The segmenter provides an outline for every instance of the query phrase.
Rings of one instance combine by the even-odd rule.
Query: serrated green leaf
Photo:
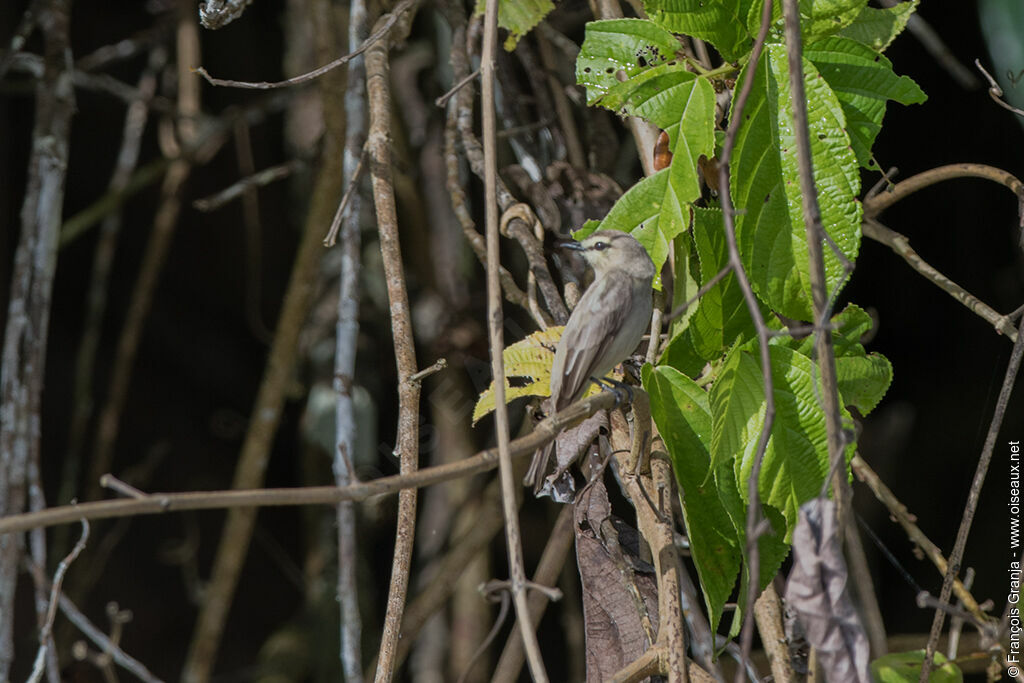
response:
[[[702,296],[690,321],[689,328],[695,350],[706,360],[713,360],[720,357],[738,339],[748,339],[754,337],[755,331],[745,299],[734,274],[730,273]],[[697,207],[693,207],[693,238],[700,265],[700,285],[705,286],[728,264],[728,251],[724,230],[724,224],[721,210]],[[763,314],[768,310],[758,302]]]
[[[670,180],[670,169],[664,169],[651,176],[644,178],[623,194],[596,228],[618,230],[631,233],[647,250],[655,266],[656,275],[653,284],[655,289],[661,289],[660,271],[669,254],[671,241],[688,227],[688,211],[686,203],[679,195],[674,184]],[[578,240],[593,231],[589,222],[584,228],[573,234]]]
[[[921,649],[912,651],[888,654],[877,659],[870,664],[873,677],[880,683],[915,683],[919,680],[926,650]],[[929,672],[929,683],[962,683],[963,675],[959,668],[937,651],[934,655],[934,668]]]
[[[840,31],[839,35],[855,40],[868,46],[878,52],[883,52],[904,29],[908,20],[919,4],[919,0],[911,0],[907,2],[902,2],[894,6],[880,9],[866,6],[852,23]]]
[[[674,368],[692,378],[698,377],[707,361],[695,349],[690,328],[686,327],[674,335],[665,348],[660,359],[660,363]]]
[[[622,82],[622,75],[629,79],[649,68],[675,59],[676,52],[680,47],[678,40],[669,32],[649,21],[638,19],[616,19],[586,23],[585,36],[576,65],[577,82],[587,88],[587,104],[593,104],[609,90]]]
[[[740,0],[647,0],[644,4],[645,9],[652,21],[670,31],[700,38],[714,45],[726,60],[735,61],[751,49],[753,39],[747,29],[746,13],[742,11]]]
[[[795,319],[811,319],[811,289],[805,230],[803,222],[799,176],[785,46],[767,45],[758,64],[745,67],[756,68],[751,94],[743,114],[744,123],[739,129],[733,159],[731,181],[734,202],[740,212],[737,218],[737,238],[748,277],[761,299],[782,314]],[[856,197],[860,189],[859,169],[845,129],[845,116],[835,94],[809,61],[803,60],[804,76],[810,126],[811,150],[822,223],[836,245],[852,261],[859,249],[861,206]],[[824,248],[826,284],[831,294],[841,283],[843,268],[829,247]]]
[[[713,633],[717,630],[723,607],[735,586],[741,563],[741,544],[715,485],[704,481],[710,462],[709,446],[711,431],[711,419],[707,393],[686,376],[669,367],[653,368],[647,364],[642,370],[644,388],[650,394],[652,415],[660,434],[665,441],[680,489],[683,512],[692,555],[703,590]]]
[[[671,166],[671,182],[679,202],[688,203],[700,197],[700,188],[696,165],[700,157],[710,158],[714,154],[715,98],[714,88],[708,79],[700,77],[686,70],[684,65],[671,62],[645,70],[632,78],[612,87],[594,103],[626,115],[642,117],[667,132],[673,155]]]
[[[752,456],[756,449],[765,413],[764,390],[758,361],[749,350],[737,348],[730,352],[710,392],[710,402],[713,418],[712,440],[711,445],[712,471],[722,464],[745,459]]]
[[[799,506],[819,494],[830,467],[824,414],[818,402],[821,391],[814,383],[818,374],[809,358],[791,349],[773,345],[769,347],[776,412],[770,439],[762,463],[758,486],[761,501],[780,510],[786,520],[785,542],[789,542],[798,518]],[[765,415],[764,388],[759,359],[752,350],[754,344],[747,344],[733,349],[725,364],[725,368],[711,391],[711,405],[714,422],[712,453],[716,463],[728,460],[730,452],[735,454],[734,468],[741,497],[748,503],[747,488]]]
[[[837,385],[844,405],[856,407],[862,415],[867,415],[875,408],[887,392],[893,377],[893,368],[887,358],[876,352],[861,357],[851,356],[836,359]]]
[[[747,590],[749,583],[749,568],[746,550],[746,538],[747,506],[744,495],[740,494],[731,461],[720,466],[714,473],[714,480],[723,504],[729,516],[740,543],[744,560],[739,591],[739,608],[737,612],[739,616],[746,610]],[[777,509],[769,505],[762,505],[762,512],[769,522],[771,530],[759,535],[758,540],[760,574],[759,589],[763,589],[773,579],[790,550],[790,545],[783,540],[786,533],[786,521]],[[731,635],[737,635],[740,620],[736,619],[733,624],[737,632],[730,631]]]
[[[812,62],[836,95],[845,114],[850,141],[859,164],[866,168],[877,170],[877,166],[871,158],[871,148],[881,128],[887,100],[893,100],[905,105],[925,102],[927,97],[914,81],[906,76],[898,76],[893,72],[891,62],[867,46],[850,38],[831,37],[808,46],[803,55]]]
[[[504,49],[510,52],[514,50],[520,38],[530,31],[552,11],[555,7],[552,0],[499,0],[498,26],[511,32],[504,43]],[[483,16],[485,8],[485,0],[477,0],[475,10],[476,16]]]
[[[867,3],[867,0],[800,0],[799,5],[801,33],[805,43],[810,43],[838,32],[855,21]]]
[[[883,356],[877,353],[867,354],[859,339],[871,329],[873,324],[869,313],[850,303],[844,310],[831,318],[833,348],[836,359],[837,383],[843,405],[856,407],[862,415],[867,415],[875,408],[887,391],[891,383],[893,374],[891,363]],[[814,336],[798,340],[783,335],[772,339],[772,344],[790,348],[809,358],[814,358]]]

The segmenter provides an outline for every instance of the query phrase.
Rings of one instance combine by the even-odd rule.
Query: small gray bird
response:
[[[583,396],[592,381],[602,379],[635,351],[645,332],[649,329],[652,312],[652,284],[655,268],[645,248],[630,234],[615,230],[599,230],[580,242],[568,242],[563,247],[579,251],[595,272],[595,279],[574,308],[557,346],[551,374],[550,411],[557,412]],[[533,485],[536,494],[544,487],[546,469],[556,444],[552,442],[536,453],[524,480],[526,486]]]

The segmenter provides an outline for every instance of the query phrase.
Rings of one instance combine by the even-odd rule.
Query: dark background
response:
[[[114,472],[121,473],[151,457],[156,464],[145,488],[163,491],[227,488],[269,348],[244,313],[254,246],[246,242],[238,202],[208,215],[190,208],[189,202],[230,185],[238,176],[233,147],[228,144],[210,164],[195,169],[186,187],[186,202],[146,328],[118,438]],[[889,357],[896,377],[883,403],[865,422],[860,452],[914,514],[925,533],[949,554],[1011,348],[1006,338],[911,269],[886,247],[865,239],[845,298],[874,312],[880,324],[868,348]],[[135,614],[125,634],[124,647],[162,677],[175,678],[196,618],[186,571],[167,560],[169,548],[185,537],[198,541],[190,563],[206,578],[224,514],[213,512],[140,518],[124,524],[126,535],[79,605],[98,623],[104,623],[103,606],[112,599]],[[957,180],[926,189],[884,212],[881,222],[906,235],[924,259],[1002,313],[1024,303],[1024,276],[1015,198],[1005,188],[979,180]],[[1019,119],[992,103],[984,89],[960,89],[912,36],[905,34],[886,52],[898,73],[911,76],[930,97],[922,106],[891,105],[874,153],[882,168],[899,167],[899,180],[936,166],[965,161],[989,164],[1024,176],[1024,139]],[[259,528],[233,608],[218,662],[226,680],[244,679],[258,646],[277,625],[293,617],[304,596],[293,570],[305,541],[295,530],[308,510],[261,510]],[[51,319],[43,416],[43,458],[48,502],[55,503],[67,440],[74,364],[96,236],[95,229],[60,252]],[[978,571],[973,594],[1000,609],[1008,586],[1007,440],[1024,440],[1023,399],[1014,397],[1001,433],[964,561]],[[120,140],[124,104],[104,94],[78,90],[64,216],[71,217],[105,191]],[[203,63],[212,73],[238,79],[281,79],[283,2],[259,0],[235,23],[219,32],[202,32]],[[32,123],[32,91],[24,76],[9,74],[0,91],[0,299],[8,292]],[[258,310],[272,330],[305,213],[301,177],[262,188]],[[127,202],[96,375],[101,398],[159,192],[155,185]],[[370,389],[378,403],[380,440],[390,444],[394,434],[394,371],[384,310],[364,304],[358,380]],[[153,25],[152,4],[79,1],[74,4],[72,39],[76,57]],[[866,540],[889,633],[927,632],[933,613],[914,606],[915,589]],[[987,58],[974,3],[926,3],[921,12],[963,64]],[[857,509],[921,587],[937,594],[942,578],[914,550],[866,488],[855,483]],[[318,465],[321,478],[306,474],[298,433],[302,389],[286,410],[267,480],[270,487],[330,482],[326,460]],[[273,115],[251,137],[257,169],[286,160],[281,115]],[[390,556],[389,505],[385,504],[368,543],[376,572],[386,575]],[[233,103],[251,101],[252,93],[204,87],[204,107],[214,113]],[[0,3],[0,44],[5,44],[27,3]],[[109,69],[113,76],[134,84],[145,57]],[[142,161],[159,156],[152,119],[143,146]],[[18,644],[22,652],[33,652],[36,633],[26,627]],[[483,300],[474,295],[468,310],[483,322]],[[438,356],[433,348],[420,348],[419,361],[424,367]],[[27,590],[19,623],[32,624]],[[375,469],[390,474],[395,463],[383,457]],[[365,628],[372,642],[375,616],[367,616]],[[368,602],[379,607],[384,598],[370,590]],[[308,370],[297,370],[296,383],[309,381]],[[432,92],[441,89],[432,77],[423,87]],[[578,3],[568,2],[558,11],[579,11]],[[878,178],[865,176],[865,190]],[[27,47],[39,51],[38,36]]]

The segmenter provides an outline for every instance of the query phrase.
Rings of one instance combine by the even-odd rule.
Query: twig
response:
[[[1021,227],[1024,227],[1024,183],[1008,172],[998,168],[982,164],[970,163],[961,163],[942,166],[914,175],[871,197],[864,200],[864,218],[874,218],[888,207],[915,192],[931,185],[947,180],[971,177],[984,179],[1004,185],[1017,195]]]
[[[194,200],[192,206],[199,211],[208,212],[218,209],[244,194],[251,188],[263,187],[269,184],[288,177],[306,164],[302,161],[296,159],[264,169],[254,174],[241,179],[223,190],[204,198]]]
[[[1022,319],[1018,331],[1018,335],[1007,368],[994,412],[971,486],[954,546],[949,558],[949,565],[945,573],[939,600],[943,604],[948,603],[955,578],[958,573],[969,533],[998,435],[1017,376],[1024,351],[1024,319]],[[941,609],[936,611],[932,626],[920,677],[920,683],[926,683],[946,613]]]
[[[851,467],[857,478],[868,486],[877,498],[888,510],[891,516],[904,530],[911,542],[920,548],[940,573],[944,575],[948,569],[948,564],[940,549],[926,536],[916,524],[913,516],[884,483],[870,465],[857,453],[851,461]],[[987,616],[965,586],[957,579],[953,586],[953,591],[975,617],[983,620]]]
[[[241,449],[232,484],[235,489],[253,489],[262,485],[274,435],[280,420],[300,333],[311,304],[318,263],[322,253],[320,233],[335,209],[341,178],[341,133],[328,127],[327,143],[320,171],[315,184],[303,234],[298,249],[266,366],[252,412],[253,417]],[[255,523],[256,511],[252,509],[233,509],[228,515],[212,570],[208,593],[202,605],[181,677],[189,683],[203,683],[209,679]]]
[[[486,229],[488,323],[492,376],[496,378],[504,377],[502,310],[499,268],[500,260],[499,225],[500,216],[497,195],[497,174],[496,123],[494,83],[495,53],[497,38],[498,0],[489,0],[486,5],[481,63],[481,97]],[[527,599],[517,504],[517,487],[511,463],[508,409],[505,400],[505,384],[499,381],[495,383],[495,427],[499,456],[499,465],[512,598],[531,676],[536,683],[546,683],[548,679],[532,623]]]
[[[565,505],[559,515],[553,526],[531,582],[532,585],[554,585],[573,545],[573,509],[571,505]],[[492,683],[511,683],[518,679],[524,659],[523,641],[519,633],[512,631],[499,658],[492,677]],[[536,629],[540,622],[550,601],[549,596],[541,591],[533,591],[529,598],[530,615],[532,619],[531,628]]]
[[[909,244],[909,240],[903,235],[890,229],[873,219],[868,218],[861,224],[864,235],[889,246],[893,251],[906,260],[911,267],[973,312],[991,324],[995,329],[1013,342],[1017,341],[1017,330],[1011,323],[1012,315],[1001,315],[923,260]]]
[[[334,60],[327,64],[304,74],[278,82],[251,82],[214,78],[202,67],[195,68],[194,72],[204,77],[211,85],[244,89],[272,89],[286,87],[301,84],[312,80],[348,62],[367,51],[382,39],[386,37],[405,12],[413,8],[421,0],[402,0],[392,11],[383,17],[381,22],[374,32],[355,50]]]
[[[847,516],[844,525],[845,554],[849,566],[848,572],[861,612],[873,659],[887,654],[886,635],[885,627],[864,548],[857,527],[856,514]]]
[[[143,664],[126,653],[108,636],[98,628],[83,614],[75,606],[69,598],[62,594],[59,598],[59,607],[64,616],[103,652],[107,656],[114,662],[145,683],[163,683],[160,679],[150,672]]]
[[[437,107],[445,107],[450,99],[454,96],[464,87],[468,85],[480,75],[480,69],[478,68],[462,78],[445,93],[434,100]]]
[[[50,590],[49,605],[46,612],[45,620],[41,627],[39,636],[40,644],[29,679],[29,683],[38,683],[44,673],[47,656],[47,651],[53,649],[52,630],[56,615],[64,577],[70,566],[85,548],[89,535],[90,528],[87,520],[82,520],[82,530],[80,538],[70,552],[59,564],[55,572]]]
[[[543,250],[542,240],[538,238],[535,232],[539,225],[539,221],[530,207],[523,203],[516,202],[504,208],[500,216],[499,229],[500,233],[516,240],[523,249],[530,267],[530,274],[543,295],[545,303],[556,324],[564,324],[568,318],[568,311],[548,269]],[[530,288],[529,284],[527,294],[531,312],[536,317],[542,317],[541,330],[549,326],[536,307],[536,301],[529,302]]]
[[[988,92],[991,98],[1000,106],[1020,116],[1024,116],[1024,111],[1011,105],[1002,99],[1004,92],[996,81],[982,65],[979,59],[975,59],[975,65],[982,73],[988,82],[989,86]]]
[[[747,595],[748,612],[743,617],[741,632],[741,658],[748,661],[753,635],[752,608],[759,588],[760,560],[757,538],[762,518],[758,485],[759,476],[775,416],[775,404],[768,341],[768,330],[741,260],[735,233],[735,208],[732,202],[730,187],[730,165],[737,134],[743,118],[742,114],[753,86],[754,78],[772,18],[772,0],[765,0],[759,32],[754,44],[741,87],[734,103],[719,164],[719,189],[730,262],[758,334],[761,367],[766,401],[764,423],[760,434],[748,485],[748,506],[745,527],[748,574],[750,578]],[[737,668],[736,683],[742,679],[743,666]]]
[[[327,504],[334,505],[343,500],[361,501],[372,497],[396,493],[407,488],[427,486],[491,470],[497,466],[497,448],[491,448],[454,463],[420,470],[410,475],[394,475],[367,482],[358,482],[344,488],[333,486],[233,490],[175,493],[154,493],[141,500],[119,499],[53,507],[40,511],[0,517],[0,535],[89,519],[116,518],[190,510]],[[513,440],[510,444],[510,455],[514,458],[522,457],[553,440],[562,431],[577,424],[597,412],[614,407],[615,397],[614,392],[602,392],[577,402],[540,422],[529,435]]]
[[[99,416],[93,443],[93,451],[84,498],[89,501],[99,496],[99,477],[111,470],[117,433],[128,396],[131,379],[144,328],[172,241],[181,207],[180,191],[191,171],[191,163],[182,157],[171,162],[165,175],[151,233],[145,249],[127,313],[117,342],[115,363],[110,375],[108,395]],[[187,8],[179,7],[176,37],[177,44],[178,106],[183,115],[177,133],[186,144],[194,143],[196,138],[195,116],[201,111],[199,84],[192,79],[184,78],[189,60],[198,60],[199,50],[198,27]],[[170,130],[171,123],[165,118],[160,143],[165,156],[176,156],[180,149]]]
[[[428,377],[446,368],[448,364],[446,359],[441,358],[430,366],[414,373],[409,378],[410,382],[420,383]]]
[[[418,635],[429,619],[437,613],[455,590],[465,571],[470,568],[473,559],[486,549],[491,541],[503,528],[504,522],[499,503],[499,487],[495,481],[483,494],[481,503],[471,510],[476,513],[476,519],[460,538],[455,540],[451,549],[431,570],[421,575],[431,578],[422,592],[410,602],[403,617],[400,640],[395,665],[400,666],[405,660]]]
[[[57,243],[67,172],[70,124],[75,106],[70,74],[70,0],[51,0],[37,4],[35,18],[42,30],[44,43],[44,72],[35,90],[35,114],[21,216],[21,229],[14,255],[0,367],[0,405],[4,406],[0,418],[0,517],[23,512],[24,508],[42,509],[42,489],[32,484],[39,474],[41,408],[53,283],[57,257]],[[14,604],[23,544],[11,537],[0,544],[0,621],[0,680],[7,680],[14,657]],[[32,537],[32,556],[37,565],[46,567],[44,539],[38,533]],[[42,619],[45,606],[45,591],[37,581],[35,590],[37,619]]]
[[[391,104],[388,53],[392,40],[374,43],[367,52],[366,61],[369,112],[368,151],[381,252],[386,280],[397,369],[399,407],[396,454],[400,461],[400,472],[407,475],[418,468],[420,384],[409,379],[418,370],[399,236],[391,162]],[[395,658],[409,578],[416,519],[416,491],[408,488],[399,494],[397,529],[388,598],[376,677],[377,683],[391,680],[395,666]],[[378,20],[374,35],[389,31],[403,12],[416,3],[403,2],[389,15]],[[411,20],[410,14],[398,33],[403,38],[408,32]]]
[[[73,391],[73,405],[60,491],[57,500],[66,501],[77,497],[84,445],[87,441],[89,422],[93,414],[96,362],[107,305],[109,282],[121,227],[121,212],[115,209],[103,220],[96,246],[87,294],[85,319],[75,358],[75,373]],[[141,143],[148,114],[146,100],[139,100],[128,106],[124,121],[121,146],[108,187],[111,192],[124,191],[137,165]],[[158,74],[166,62],[166,50],[160,46],[152,52],[147,66],[139,80],[138,89],[150,97],[155,94]],[[59,552],[70,543],[65,534],[59,532],[54,541],[54,546]]]
[[[455,148],[457,110],[453,107],[449,110],[444,137],[446,172],[446,184],[453,211],[466,239],[481,265],[486,263],[486,248],[483,239],[476,230],[467,206],[466,197],[459,180],[459,160]],[[516,284],[510,273],[503,266],[500,271],[503,292],[506,300],[527,309],[528,304],[526,295]],[[460,32],[464,32],[464,28],[454,30],[453,42],[458,43]],[[535,320],[539,326],[541,321]],[[455,59],[453,50],[453,63]]]
[[[348,181],[347,187],[340,201],[328,232],[323,241],[325,247],[332,247],[336,244],[339,231],[344,222],[357,220],[357,212],[348,210],[351,200],[358,192],[359,180],[364,167],[365,153],[365,147],[362,151]],[[351,231],[346,231],[347,238],[352,236]],[[357,241],[359,238],[358,231],[354,231]],[[359,241],[354,244],[358,249]],[[346,247],[351,251],[351,245]]]
[[[101,476],[99,482],[101,487],[113,490],[127,497],[137,499],[144,499],[148,495],[144,492],[119,479],[108,473]]]

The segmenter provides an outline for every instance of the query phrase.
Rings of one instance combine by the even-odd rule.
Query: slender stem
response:
[[[520,633],[523,639],[531,674],[535,682],[544,683],[548,680],[539,647],[529,614],[516,499],[518,486],[514,476],[510,454],[509,420],[505,396],[503,350],[502,302],[499,269],[500,259],[499,210],[497,194],[496,112],[494,103],[495,55],[497,36],[498,0],[489,0],[486,4],[481,62],[483,144],[487,257],[487,281],[488,321],[492,375],[495,379],[495,427],[497,438],[502,495],[512,595]]]
[[[308,505],[321,504],[334,505],[343,500],[361,501],[376,496],[392,494],[405,489],[431,485],[492,470],[497,466],[498,457],[497,448],[491,448],[454,463],[424,469],[408,475],[394,475],[367,482],[354,483],[344,488],[332,486],[234,490],[151,494],[141,499],[119,499],[53,507],[43,510],[0,517],[0,535],[91,519],[114,518],[182,511],[244,507]],[[510,442],[510,455],[514,458],[524,457],[550,442],[562,431],[575,425],[597,412],[614,407],[615,395],[611,392],[602,392],[594,396],[580,400],[539,423],[531,433]]]
[[[351,483],[355,475],[350,468],[355,456],[356,423],[353,396],[359,326],[359,281],[361,269],[361,249],[359,177],[365,157],[364,148],[367,134],[366,65],[358,59],[349,63],[344,93],[345,133],[343,176],[346,190],[340,202],[335,221],[340,217],[342,239],[338,310],[336,330],[334,388],[337,394],[335,415],[336,435],[332,466],[336,485],[342,487]],[[361,683],[363,676],[361,652],[362,622],[359,610],[359,593],[357,579],[358,562],[355,507],[353,501],[341,501],[336,509],[338,547],[337,568],[337,596],[340,620],[340,657],[344,680],[350,683]],[[365,40],[369,29],[366,5],[363,0],[351,0],[349,10],[348,43],[350,52]]]
[[[960,565],[979,500],[981,492],[1002,423],[1024,354],[1024,318],[1022,318],[1018,332],[1018,336],[1006,370],[996,406],[970,489],[961,522],[945,574],[939,599],[941,606],[948,603],[954,581],[960,570]],[[945,609],[937,609],[933,621],[920,676],[920,683],[927,683],[934,655],[941,632],[945,616]]]
[[[764,423],[758,442],[748,484],[748,504],[745,527],[748,586],[746,600],[748,611],[743,617],[741,632],[741,666],[737,667],[736,682],[740,682],[744,674],[743,663],[748,662],[753,636],[752,608],[758,594],[760,571],[760,556],[757,541],[763,527],[758,482],[763,461],[775,416],[774,392],[768,343],[769,332],[742,263],[736,239],[735,226],[736,210],[732,203],[730,181],[730,163],[746,102],[752,89],[755,75],[772,17],[772,0],[765,0],[760,28],[752,50],[743,82],[734,102],[719,164],[719,189],[729,255],[729,261],[758,334],[761,368],[766,402]]]
[[[420,383],[410,379],[418,370],[409,304],[400,245],[391,156],[391,108],[389,52],[391,41],[375,43],[366,53],[367,83],[369,106],[368,152],[381,251],[386,279],[398,376],[399,409],[396,452],[402,474],[414,473],[418,466],[419,442],[419,413]],[[392,680],[411,566],[416,514],[416,489],[406,489],[399,494],[398,519],[387,606],[375,682],[380,683]],[[391,22],[391,16],[400,16],[398,11],[379,19],[374,34],[378,33]],[[407,35],[412,15],[406,15],[407,19],[392,37]]]

